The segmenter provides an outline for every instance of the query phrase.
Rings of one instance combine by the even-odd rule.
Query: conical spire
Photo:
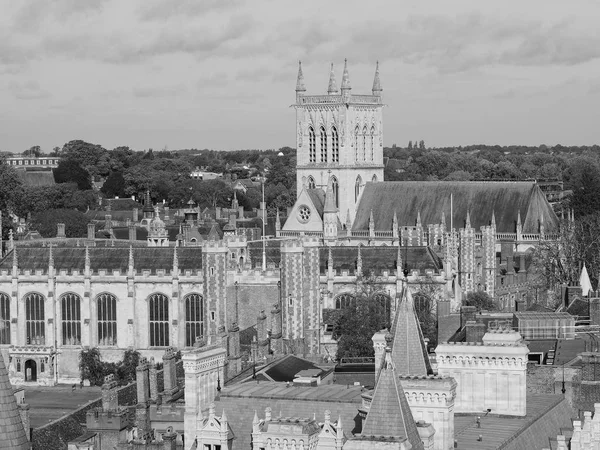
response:
[[[416,222],[416,227],[422,227],[422,224],[420,210],[418,210]]]
[[[517,233],[521,233],[522,229],[522,225],[521,218],[520,210],[518,210],[517,223],[516,228],[517,226]]]
[[[386,348],[385,362],[374,391],[370,409],[365,420],[361,435],[366,436],[376,436],[375,440],[387,437],[394,437],[401,441],[407,439],[414,449],[423,449],[423,445],[413,416],[390,354],[390,349]]]
[[[299,61],[298,72],[296,90],[296,92],[305,92],[306,90],[304,83],[304,77],[303,75],[301,61]]]
[[[253,420],[253,425],[257,425],[259,422],[259,420],[256,409],[255,412]]]
[[[351,90],[351,87],[349,78],[349,74],[347,66],[347,59],[345,59],[344,64],[343,78],[342,79],[341,90]]]
[[[395,319],[391,331],[393,336],[391,357],[399,374],[403,375],[418,376],[426,376],[432,371],[428,356],[427,357],[422,331],[418,320],[416,316],[412,294],[408,288],[403,288],[402,299],[397,311]]]
[[[3,356],[0,354],[0,449],[14,449],[18,450],[25,449],[29,449],[30,447],[18,408],[11,383],[10,382]]]
[[[329,82],[328,89],[328,94],[333,94],[338,93],[338,91],[334,70],[334,66],[332,62],[331,66]]]
[[[337,213],[338,210],[335,204],[335,196],[333,188],[333,179],[334,178],[330,177],[327,185],[325,198],[324,213]]]
[[[392,222],[392,226],[393,230],[397,229],[398,227],[398,222],[397,213],[395,209],[394,212]]]
[[[350,230],[352,225],[350,218],[350,213],[348,208],[346,218],[346,226],[347,230]]]
[[[370,211],[369,222],[369,229],[373,228],[373,230],[375,225],[374,222],[374,216],[372,207]]]
[[[470,212],[471,211],[467,210],[466,220],[465,224],[465,228],[471,228]]]
[[[379,62],[377,61],[372,90],[373,95],[381,95],[381,91],[383,90],[381,86],[379,71]]]
[[[491,226],[491,227],[495,229],[496,227],[495,211],[492,211]]]
[[[226,432],[228,428],[228,419],[226,414],[225,409],[223,409],[221,419],[221,431],[222,431]]]
[[[339,415],[338,418],[336,425],[336,433],[338,438],[342,438],[343,436],[343,430],[341,418],[341,415]]]

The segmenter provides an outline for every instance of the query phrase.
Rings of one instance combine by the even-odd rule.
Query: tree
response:
[[[20,179],[16,170],[10,166],[0,161],[0,210],[4,214],[13,209],[16,205],[16,201],[23,186],[21,179]]]
[[[24,156],[34,157],[38,157],[42,154],[41,149],[39,145],[38,145],[30,147],[27,151],[26,149],[23,153]]]
[[[469,292],[466,297],[465,304],[467,306],[475,306],[477,311],[485,310],[489,311],[493,311],[497,309],[496,305],[492,298],[484,291],[476,291],[472,292]]]
[[[78,188],[82,190],[88,190],[92,188],[90,175],[88,171],[81,166],[77,161],[70,159],[62,159],[59,163],[58,167],[54,170],[54,178],[57,183],[76,183]]]
[[[34,213],[31,218],[30,225],[32,229],[36,230],[45,238],[57,237],[57,223],[65,223],[65,233],[66,237],[77,237],[86,236],[88,220],[84,214],[76,210],[62,209],[50,209],[50,210]]]
[[[121,198],[126,196],[125,189],[125,180],[122,173],[123,172],[115,171],[110,173],[108,177],[105,181],[100,191],[105,194],[109,198],[119,197]]]
[[[413,146],[412,141],[409,141],[407,149],[408,148],[410,150],[414,149],[413,148]]]
[[[389,328],[391,320],[389,306],[389,298],[374,276],[360,276],[354,286],[353,301],[346,307],[334,326],[334,338],[338,340],[337,360],[344,357],[372,357],[374,353],[372,339],[374,333],[384,328]]]
[[[416,316],[419,321],[424,338],[427,338],[431,347],[437,346],[437,318],[435,308],[437,300],[440,298],[440,286],[430,275],[420,279],[418,283],[418,287],[416,291],[413,295],[413,299]]]
[[[93,144],[80,140],[74,140],[65,144],[61,151],[61,156],[63,160],[69,160],[77,162],[82,168],[86,170],[93,179],[97,177],[103,177],[108,175],[110,170],[109,157],[108,151],[99,145]]]

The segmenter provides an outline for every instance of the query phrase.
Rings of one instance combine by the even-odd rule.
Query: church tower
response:
[[[347,214],[353,222],[357,204],[365,184],[372,181],[383,181],[383,154],[382,91],[378,63],[376,69],[371,94],[363,95],[353,94],[347,65],[345,61],[341,85],[339,90],[332,63],[327,93],[319,95],[307,95],[301,63],[299,67],[296,89],[296,123],[297,145],[297,191],[298,197],[303,188],[326,190],[330,178],[333,188],[335,203],[340,221],[344,224]]]

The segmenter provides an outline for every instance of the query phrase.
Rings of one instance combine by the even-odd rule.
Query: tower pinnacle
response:
[[[332,62],[331,66],[329,82],[328,89],[328,94],[334,94],[338,93],[338,91],[334,70],[334,66]]]
[[[299,92],[305,92],[306,90],[304,83],[304,77],[303,75],[301,61],[299,61],[298,72],[296,90],[297,94]]]
[[[342,94],[347,93],[349,96],[349,90],[350,92],[351,88],[349,77],[349,74],[347,66],[347,59],[345,59],[344,65],[344,69],[343,73],[342,82],[341,86]]]
[[[382,89],[380,80],[379,71],[379,62],[377,61],[372,90],[373,95],[377,95],[380,96],[383,89]]]

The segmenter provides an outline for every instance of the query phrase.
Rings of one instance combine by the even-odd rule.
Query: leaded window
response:
[[[161,347],[169,345],[169,300],[164,294],[152,294],[149,299],[149,317],[150,339],[150,346],[156,346]]]
[[[45,345],[45,315],[44,308],[45,300],[42,295],[35,293],[30,293],[25,298],[25,311],[26,333],[27,345]]]
[[[341,294],[336,298],[335,303],[335,308],[338,309],[345,309],[351,307],[355,307],[356,305],[356,299],[354,295],[349,294],[345,293],[347,294]]]
[[[332,162],[337,163],[339,162],[339,137],[338,132],[335,126],[334,125],[331,129],[332,147]]]
[[[375,130],[373,126],[370,131],[370,144],[371,156],[370,154],[371,161],[374,161],[374,157],[375,139]]]
[[[313,163],[316,162],[316,138],[314,130],[311,126],[308,130],[309,136],[309,162]]]
[[[307,185],[308,189],[315,189],[315,187],[316,187],[314,178],[311,176],[309,176],[308,179]]]
[[[70,293],[62,296],[61,301],[62,344],[64,345],[81,345],[81,298],[76,294]]]
[[[320,154],[321,162],[327,162],[327,138],[325,129],[322,125],[320,128]]]
[[[359,143],[358,139],[359,133],[359,129],[358,124],[355,129],[354,138],[355,156],[355,160],[358,161],[359,161]]]
[[[117,321],[116,298],[113,294],[104,293],[98,296],[97,301],[97,311],[98,341],[98,345],[103,346],[112,346],[117,345]]]
[[[11,322],[10,313],[10,297],[4,293],[0,293],[0,344],[10,344],[10,320]]]
[[[355,183],[355,202],[357,202],[360,194],[360,187],[361,189],[362,180],[360,176],[358,176]]]
[[[366,161],[367,155],[367,130],[366,125],[363,129],[362,140],[362,151],[363,161]]]
[[[203,336],[203,297],[198,294],[190,294],[185,299],[185,342],[187,347],[193,346],[197,337]]]

